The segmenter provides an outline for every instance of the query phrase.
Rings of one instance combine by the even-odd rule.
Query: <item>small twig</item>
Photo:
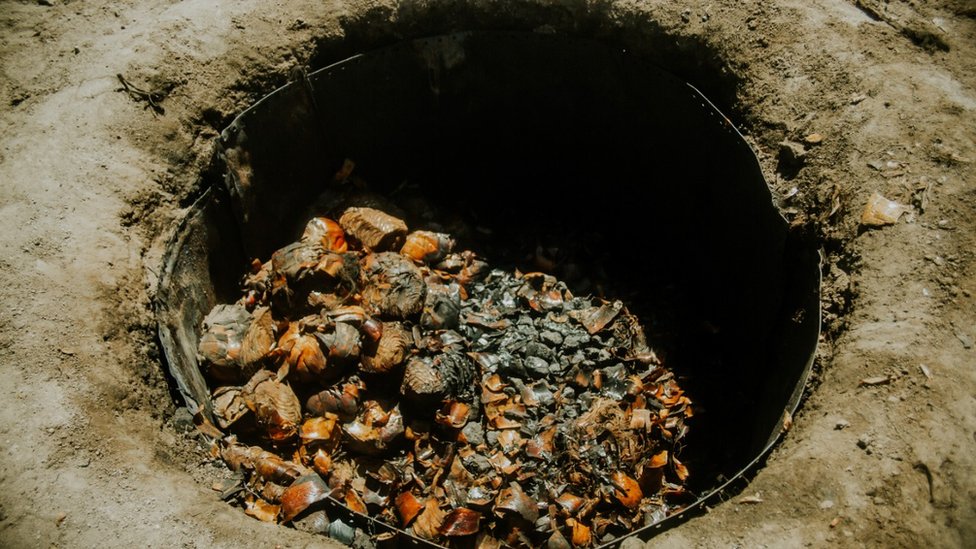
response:
[[[150,108],[155,116],[161,115],[165,114],[165,109],[159,104],[165,97],[162,93],[146,91],[137,87],[130,82],[126,80],[122,74],[117,74],[117,77],[123,87],[118,91],[125,91],[134,101],[143,101],[147,103],[146,108]]]

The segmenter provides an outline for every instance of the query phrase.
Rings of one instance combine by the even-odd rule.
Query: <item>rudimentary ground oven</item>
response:
[[[0,538],[5,546],[305,546],[315,542],[302,533],[264,525],[223,504],[210,487],[224,470],[205,453],[164,377],[150,308],[163,248],[180,213],[199,195],[217,131],[237,112],[304,69],[402,39],[469,28],[575,33],[627,45],[704,90],[749,138],[796,235],[823,249],[825,331],[808,396],[785,441],[749,483],[726,496],[730,500],[651,540],[653,546],[778,545],[969,546],[976,535],[976,407],[974,273],[976,78],[976,12],[962,0],[926,3],[822,0],[813,2],[640,4],[635,2],[336,2],[145,2],[131,8],[105,2],[7,2],[0,18],[0,182],[0,277],[0,382],[7,398],[0,414]],[[910,208],[896,223],[876,229],[861,226],[861,212],[875,191]]]

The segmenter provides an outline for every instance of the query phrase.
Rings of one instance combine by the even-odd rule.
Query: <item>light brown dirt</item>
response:
[[[596,36],[648,53],[710,94],[744,131],[758,150],[771,186],[780,193],[798,192],[782,203],[795,230],[823,246],[825,334],[809,395],[784,442],[742,491],[649,543],[670,547],[793,546],[969,547],[976,545],[976,275],[976,10],[965,0],[914,2],[877,0],[618,2],[360,2],[158,1],[6,1],[0,4],[0,393],[0,545],[7,547],[256,547],[320,545],[324,540],[260,523],[219,501],[209,485],[224,469],[208,460],[169,391],[159,359],[150,304],[162,250],[175,221],[196,195],[218,131],[232,115],[285,81],[293,66],[328,62],[399,38],[466,28],[538,28]],[[915,206],[915,212],[890,228],[859,230],[860,210],[874,191]],[[823,144],[809,147],[798,173],[778,169],[779,142],[822,133]],[[119,91],[118,72],[139,86],[167,93],[160,117]],[[861,378],[890,375],[887,385],[859,386]],[[757,494],[762,503],[741,503],[744,496]],[[923,211],[918,189],[927,188]]]

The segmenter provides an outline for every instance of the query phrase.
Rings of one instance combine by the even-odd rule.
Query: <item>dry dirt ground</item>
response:
[[[0,456],[0,545],[7,547],[296,547],[329,544],[292,530],[265,525],[220,502],[209,486],[222,468],[207,462],[167,384],[159,358],[151,305],[161,254],[174,223],[198,192],[216,133],[234,114],[285,81],[295,65],[317,66],[400,38],[468,28],[538,28],[600,37],[645,53],[705,90],[723,107],[754,145],[794,228],[824,249],[824,336],[808,395],[786,438],[749,484],[703,514],[651,540],[649,545],[678,547],[783,546],[976,547],[976,277],[976,7],[968,0],[832,0],[636,2],[632,1],[480,2],[146,0],[142,2],[3,0],[0,4]],[[874,191],[914,207],[895,225],[870,231],[858,227],[861,209]],[[160,116],[120,91],[119,73],[140,87],[164,94]],[[823,135],[822,144],[802,147],[800,165],[781,160],[780,142],[801,142],[811,132]],[[888,383],[862,387],[861,379],[888,375]]]

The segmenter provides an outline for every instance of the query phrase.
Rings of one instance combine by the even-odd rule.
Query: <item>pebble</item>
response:
[[[589,342],[590,338],[588,335],[581,333],[577,334],[570,334],[563,338],[563,346],[568,350],[573,350],[581,348]]]
[[[480,422],[469,421],[462,430],[462,433],[471,445],[477,446],[484,443],[485,438],[484,430]]]
[[[564,340],[563,336],[557,332],[550,330],[544,330],[539,335],[540,339],[545,343],[551,346],[557,346],[562,344]]]
[[[836,422],[836,423],[834,427],[835,430],[842,430],[850,426],[850,423],[845,419],[841,419]]]
[[[546,377],[549,373],[549,362],[541,358],[534,356],[529,356],[524,360],[523,364],[528,373],[536,377]]]

